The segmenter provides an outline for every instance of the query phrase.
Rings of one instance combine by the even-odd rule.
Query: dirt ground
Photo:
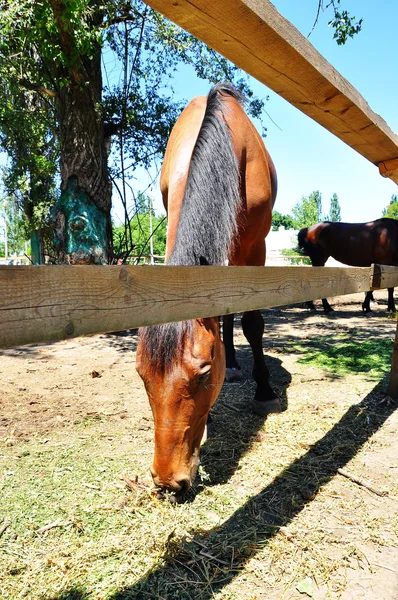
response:
[[[301,307],[287,307],[264,311],[266,324],[264,347],[273,385],[290,406],[294,406],[294,395],[307,398],[312,410],[318,413],[322,411],[322,406],[337,405],[345,400],[348,393],[357,397],[358,403],[376,395],[384,406],[390,406],[389,415],[378,430],[376,442],[367,444],[357,463],[357,476],[371,484],[382,496],[342,476],[336,475],[329,491],[344,513],[344,518],[324,505],[324,514],[334,538],[343,538],[347,544],[358,534],[358,503],[366,503],[368,534],[360,541],[361,555],[354,555],[346,562],[344,591],[335,596],[314,581],[300,592],[295,587],[279,589],[277,584],[267,593],[254,589],[243,597],[251,599],[308,597],[376,600],[398,600],[398,534],[394,524],[398,510],[397,482],[398,476],[397,405],[385,394],[385,388],[370,378],[332,378],[314,366],[297,366],[298,354],[289,351],[288,346],[294,341],[315,339],[326,332],[337,333],[361,332],[365,341],[377,336],[393,339],[397,322],[386,317],[386,292],[377,292],[375,297],[380,301],[369,316],[360,311],[361,294],[333,299],[334,313],[324,316],[319,303],[316,313],[310,313]],[[50,436],[54,431],[97,415],[114,422],[116,428],[146,428],[149,450],[152,443],[152,427],[151,414],[143,386],[135,370],[135,353],[137,337],[135,332],[116,333],[4,350],[0,352],[0,445],[13,446],[23,441]],[[238,327],[237,336],[238,359],[243,363],[244,379],[241,387],[243,395],[246,379],[250,377],[250,358],[242,333]],[[312,514],[310,504],[306,507],[307,517],[316,529],[320,514]],[[239,587],[234,591],[234,586],[244,585],[237,581],[231,585],[230,597],[239,598]],[[251,559],[250,568],[257,569],[261,556]],[[372,536],[372,522],[377,523],[381,518],[383,525],[375,527],[377,535]],[[223,402],[228,406],[232,401],[224,390]],[[289,527],[285,529],[287,541],[293,535]],[[239,397],[239,387],[234,387],[234,394]]]

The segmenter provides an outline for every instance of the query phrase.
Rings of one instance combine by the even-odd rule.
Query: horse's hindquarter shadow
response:
[[[249,451],[264,423],[266,417],[257,416],[252,409],[252,400],[254,396],[256,384],[252,377],[253,358],[250,346],[245,340],[242,345],[236,344],[236,358],[242,369],[242,379],[234,383],[225,382],[219,396],[211,412],[212,421],[211,426],[211,437],[201,448],[200,460],[204,475],[209,478],[205,481],[205,486],[219,485],[227,482],[234,473],[242,457]],[[270,374],[270,382],[280,399],[283,411],[287,409],[287,396],[286,391],[291,381],[291,375],[282,366],[281,360],[268,353],[266,332],[263,341],[265,361]],[[240,316],[236,316],[234,328],[236,334],[241,331]],[[197,484],[189,496],[191,500],[199,492]],[[278,418],[277,414],[267,418]],[[267,331],[267,320],[264,325]]]
[[[164,566],[150,573],[135,584],[116,593],[111,600],[153,597],[160,584],[164,598],[175,591],[176,581],[181,581],[181,598],[197,597],[201,600],[209,600],[235,578],[244,569],[246,562],[276,534],[282,526],[286,526],[308,505],[322,487],[328,482],[352,459],[365,443],[384,423],[397,407],[397,402],[386,398],[382,401],[382,385],[378,384],[362,402],[349,408],[339,422],[303,456],[297,459],[256,496],[251,498],[223,524],[210,531],[199,531],[188,541],[182,539],[179,548]],[[189,569],[189,577],[183,577],[187,557],[196,555],[198,546],[212,549],[212,557],[217,559],[217,553],[223,556],[221,561],[209,560],[206,564],[207,579],[212,585],[200,586],[201,573]],[[220,562],[231,565],[220,576]],[[225,554],[225,548],[230,549],[229,561]]]

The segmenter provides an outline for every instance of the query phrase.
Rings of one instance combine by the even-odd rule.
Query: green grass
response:
[[[314,366],[336,375],[343,376],[351,374],[365,374],[374,380],[379,379],[389,372],[391,368],[391,359],[393,347],[393,339],[386,339],[364,338],[350,334],[340,334],[340,335],[320,337],[301,343],[292,342],[284,345],[283,349],[284,353],[304,354],[297,360],[301,364]]]
[[[289,409],[264,421],[252,414],[248,406],[255,387],[251,382],[224,387],[214,410],[214,437],[201,448],[201,479],[186,503],[175,505],[158,499],[152,492],[149,469],[153,450],[153,432],[151,426],[140,427],[137,420],[89,416],[26,441],[13,437],[0,443],[0,528],[7,520],[10,524],[0,536],[0,597],[6,600],[165,600],[259,600],[271,590],[283,598],[283,590],[294,587],[308,576],[331,587],[331,597],[338,598],[344,587],[347,556],[360,540],[368,542],[370,534],[384,540],[397,515],[365,519],[369,503],[364,502],[357,527],[350,525],[342,539],[333,535],[333,525],[340,526],[348,506],[343,495],[347,481],[335,478],[336,468],[345,465],[363,446],[374,444],[374,435],[391,411],[368,375],[379,376],[389,370],[392,341],[360,339],[356,334],[320,337],[315,342],[285,345],[285,352],[295,352],[300,375],[308,364],[342,374],[358,373],[355,385],[347,385],[347,380],[302,382],[298,376],[287,392]],[[134,490],[126,486],[120,476],[127,475],[139,484]],[[336,513],[339,523],[330,524]],[[132,400],[131,414],[136,410]]]

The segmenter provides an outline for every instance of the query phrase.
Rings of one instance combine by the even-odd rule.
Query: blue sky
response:
[[[322,127],[257,81],[252,80],[253,89],[260,97],[269,96],[264,121],[268,131],[265,142],[277,168],[279,187],[275,210],[287,215],[300,199],[315,190],[321,191],[324,214],[328,212],[330,199],[334,191],[338,195],[341,208],[342,220],[352,222],[368,221],[382,216],[382,210],[389,204],[392,194],[398,194],[398,186],[390,180],[381,177],[376,167]],[[398,0],[384,0],[380,5],[369,0],[342,0],[343,6],[354,16],[363,18],[362,31],[344,46],[338,46],[333,39],[333,30],[326,25],[333,15],[330,10],[320,15],[319,22],[309,39],[316,48],[363,96],[374,112],[382,116],[393,131],[398,132],[398,87],[397,50]],[[311,30],[316,14],[317,0],[274,0],[273,4],[282,15],[289,20],[306,36]],[[176,97],[188,99],[200,94],[206,94],[210,86],[184,69],[176,78],[175,91]],[[160,196],[156,184],[151,190],[157,211],[161,210]]]

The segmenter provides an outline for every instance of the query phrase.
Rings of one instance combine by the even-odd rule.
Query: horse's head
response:
[[[141,330],[137,353],[137,370],[144,382],[154,418],[155,436],[155,447],[154,460],[151,470],[155,486],[172,492],[179,497],[189,490],[196,474],[199,462],[199,448],[204,432],[209,411],[218,396],[224,380],[225,372],[225,356],[223,343],[220,338],[218,318],[208,318],[160,326],[149,327]]]

